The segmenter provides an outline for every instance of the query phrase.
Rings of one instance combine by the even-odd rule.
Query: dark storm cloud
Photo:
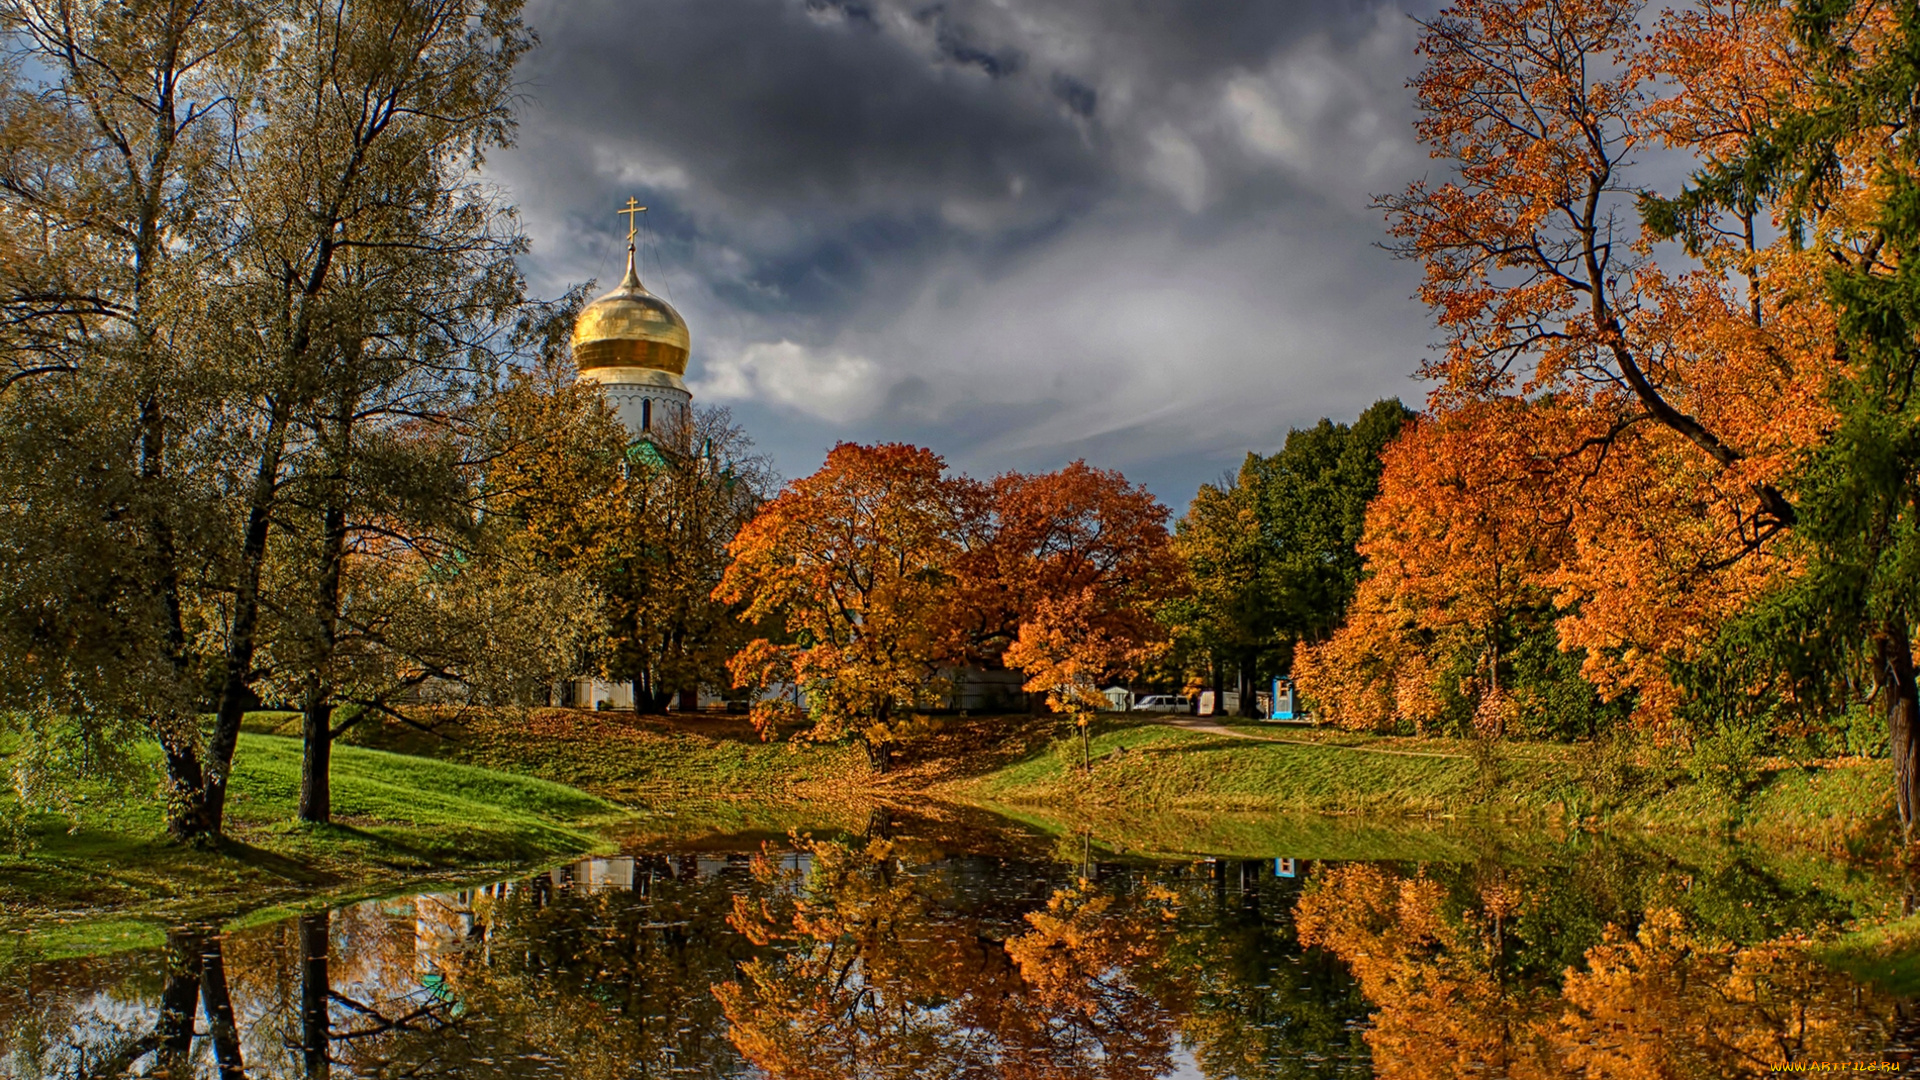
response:
[[[1417,393],[1406,380],[1428,331],[1408,274],[1370,246],[1380,235],[1367,193],[1395,188],[1425,165],[1408,132],[1412,28],[1402,9],[1352,1],[1172,4],[1159,0],[727,0],[568,0],[529,11],[544,44],[530,60],[521,147],[493,165],[522,208],[535,241],[533,280],[546,290],[617,271],[619,240],[613,209],[631,193],[653,206],[644,274],[688,316],[697,342],[689,379],[701,400],[731,402],[790,474],[810,469],[834,439],[914,438],[977,470],[1048,466],[1080,454],[1152,478],[1163,496],[1183,503],[1193,485],[1323,414],[1350,415],[1378,395]]]

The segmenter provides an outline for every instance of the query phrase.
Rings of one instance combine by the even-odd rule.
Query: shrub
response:
[[[1766,745],[1767,737],[1763,727],[1753,723],[1730,723],[1696,739],[1686,769],[1697,784],[1736,800],[1748,794],[1758,782],[1760,770],[1760,756]]]

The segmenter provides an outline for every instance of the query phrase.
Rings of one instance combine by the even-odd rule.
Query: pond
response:
[[[1676,852],[1643,842],[1548,837],[1521,844],[1455,838],[1469,856],[1426,861],[1124,855],[1092,835],[1048,839],[1008,823],[955,838],[896,816],[860,835],[776,839],[719,835],[633,842],[628,852],[483,885],[366,902],[240,929],[179,926],[160,948],[53,961],[16,949],[0,974],[0,1075],[11,1077],[1032,1077],[1754,1076],[1784,1063],[1914,1061],[1917,1009],[1830,966],[1822,945],[1853,918],[1884,915],[1897,894],[1886,881],[1822,862],[1707,844]]]

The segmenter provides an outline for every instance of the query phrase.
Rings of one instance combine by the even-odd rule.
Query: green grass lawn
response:
[[[422,881],[503,872],[604,848],[604,827],[629,820],[630,814],[601,798],[552,782],[446,762],[347,746],[337,747],[332,761],[334,825],[312,826],[295,821],[301,753],[298,740],[248,732],[241,735],[230,789],[226,839],[210,850],[169,843],[158,799],[158,767],[150,754],[140,775],[87,785],[77,796],[74,821],[42,813],[29,818],[24,853],[0,852],[0,923],[13,930],[32,924],[35,947],[77,951],[140,943],[168,923],[186,919],[224,919],[244,911],[375,893]],[[11,811],[12,790],[0,791],[0,811]]]
[[[1865,855],[1895,835],[1890,769],[1886,761],[1853,761],[1806,768],[1777,763],[1758,772],[1752,789],[1738,796],[1723,786],[1699,783],[1673,763],[1601,761],[1590,747],[1518,743],[1487,748],[1470,740],[1392,738],[1230,722],[1231,729],[1282,741],[1260,741],[1176,728],[1138,718],[1107,716],[1095,726],[1092,775],[1082,771],[1079,742],[1065,739],[984,773],[947,782],[940,792],[992,806],[1071,809],[1081,817],[1145,808],[1191,812],[1310,813],[1422,819],[1479,819],[1750,835]]]
[[[1385,740],[1294,731],[1261,734],[1291,741],[1265,742],[1175,728],[1144,720],[1102,718],[1090,744],[1095,767],[1090,777],[1080,769],[1080,745],[1070,740],[957,786],[1000,803],[1135,804],[1203,810],[1295,811],[1431,815],[1460,812],[1485,802],[1488,785],[1483,766],[1448,740]]]
[[[1778,840],[1851,856],[1881,857],[1895,831],[1888,762],[1850,761],[1805,768],[1778,762],[1756,774],[1748,791],[1695,780],[1675,758],[1621,757],[1591,746],[1383,736],[1226,720],[1229,729],[1258,739],[1182,729],[1135,715],[1105,714],[1096,722],[1091,777],[1079,769],[1080,748],[1055,719],[1019,717],[944,718],[939,734],[906,748],[894,772],[875,775],[857,746],[763,741],[739,717],[645,717],[626,713],[536,709],[530,713],[470,714],[433,736],[391,723],[357,730],[357,739],[407,752],[565,783],[626,805],[667,811],[689,806],[846,804],[845,808],[933,795],[1004,812],[1043,809],[1055,821],[1128,820],[1133,811],[1182,811],[1187,821],[1143,845],[1173,851],[1175,837],[1218,813],[1367,816],[1403,831],[1413,822],[1467,819],[1566,828],[1618,828]]]

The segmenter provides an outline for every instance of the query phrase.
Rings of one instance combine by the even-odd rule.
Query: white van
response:
[[[1152,695],[1140,699],[1133,704],[1131,711],[1162,713],[1188,713],[1191,709],[1191,699],[1184,696],[1160,695]]]

